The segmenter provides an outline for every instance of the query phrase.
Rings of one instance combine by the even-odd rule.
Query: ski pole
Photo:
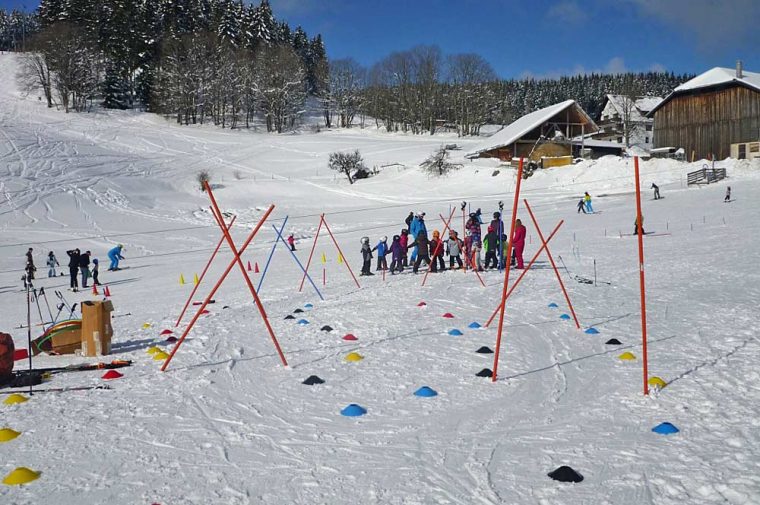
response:
[[[39,296],[36,288],[33,288],[33,293],[36,305],[37,305],[38,311],[40,317],[40,321],[44,329],[44,324],[45,324],[40,305],[39,300]]]
[[[67,302],[60,291],[56,290],[55,293],[58,298],[64,303],[65,307],[69,310],[71,310],[71,307]]]
[[[562,265],[565,270],[567,274],[570,279],[574,279],[566,266],[564,261],[561,256],[562,255],[558,255],[558,258],[562,264]]]
[[[71,306],[69,318],[70,319],[74,317],[74,313],[76,309],[77,305],[77,303],[75,303]]]
[[[48,299],[45,292],[44,287],[40,287],[40,293],[44,298],[45,303],[47,307],[50,317],[51,322],[53,319],[52,311],[50,307]]]

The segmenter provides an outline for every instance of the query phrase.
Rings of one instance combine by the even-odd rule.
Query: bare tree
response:
[[[20,86],[25,92],[29,93],[41,90],[45,98],[48,108],[53,107],[52,82],[52,71],[50,62],[48,59],[48,45],[52,42],[46,33],[41,33],[28,42],[29,51],[22,54],[20,58],[20,65],[17,77]]]
[[[448,79],[451,86],[451,94],[453,111],[452,112],[457,124],[457,130],[460,136],[477,135],[480,127],[487,120],[497,101],[489,88],[488,83],[496,80],[496,75],[489,63],[477,54],[459,54],[448,57]]]
[[[340,127],[346,128],[351,126],[356,115],[362,104],[362,91],[365,81],[366,70],[352,58],[330,61],[329,68],[330,114],[334,110],[338,117],[338,123]]]
[[[640,112],[636,106],[636,102],[642,96],[642,86],[633,75],[627,74],[619,90],[620,100],[620,116],[623,129],[623,136],[626,147],[630,147],[632,143],[632,138],[638,135],[642,127]]]
[[[333,170],[343,173],[347,178],[350,184],[353,184],[355,179],[365,178],[369,176],[369,171],[364,164],[363,159],[358,150],[351,153],[337,152],[330,153],[329,158],[328,167]]]
[[[305,73],[301,60],[290,46],[262,47],[256,58],[256,73],[258,84],[258,101],[260,109],[263,113],[267,124],[267,130],[282,133],[284,129],[293,127],[297,118],[301,114],[306,94],[304,83]]]
[[[446,146],[441,146],[437,151],[432,154],[424,161],[420,165],[423,170],[430,175],[438,176],[442,176],[447,174],[453,170],[461,168],[461,164],[453,163],[449,161],[449,152]]]

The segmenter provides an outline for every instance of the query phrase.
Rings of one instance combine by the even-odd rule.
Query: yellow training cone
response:
[[[3,403],[7,405],[10,405],[22,403],[28,401],[28,400],[25,396],[18,394],[11,394],[5,399]]]
[[[325,253],[322,253],[321,257],[321,261],[323,265],[326,264],[326,257]]]
[[[153,355],[157,353],[163,351],[158,347],[154,346],[147,349],[147,353]]]
[[[152,325],[151,324],[146,322],[142,326],[143,329],[146,329],[151,328]]]
[[[18,467],[7,475],[2,482],[7,485],[21,485],[38,479],[41,473],[32,470],[26,467]]]
[[[9,428],[0,429],[0,443],[4,442],[8,442],[18,437],[21,433]]]
[[[167,359],[170,355],[163,351],[159,351],[153,354],[153,359],[157,361],[161,361]]]
[[[185,280],[182,274],[181,274],[179,279],[179,283],[180,285],[184,285],[185,284]]]
[[[634,360],[637,358],[632,353],[628,352],[625,352],[617,357],[620,359],[623,360]]]
[[[650,378],[649,378],[648,382],[649,386],[654,387],[661,389],[665,387],[667,384],[664,380],[659,377],[655,376],[654,376]]]
[[[197,274],[194,274],[194,280],[193,278],[194,284],[194,285],[198,285],[199,283],[199,278]]]
[[[339,254],[338,257],[338,263],[341,264],[344,262],[343,258],[341,254]]]
[[[351,352],[353,353],[349,353],[345,358],[345,361],[352,362],[356,362],[360,361],[364,359],[364,357],[359,354],[355,352]]]

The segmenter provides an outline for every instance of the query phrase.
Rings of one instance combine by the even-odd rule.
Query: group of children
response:
[[[487,228],[487,234],[482,238],[481,228],[484,224],[479,210],[470,214],[465,226],[465,239],[461,239],[456,230],[449,230],[448,239],[442,239],[439,230],[434,230],[430,239],[424,222],[425,213],[410,213],[405,222],[407,227],[401,230],[400,235],[394,235],[389,246],[387,236],[383,236],[375,246],[371,248],[369,237],[362,237],[361,242],[362,265],[361,276],[373,276],[371,269],[373,253],[377,251],[377,262],[376,271],[390,270],[392,275],[402,272],[411,265],[414,273],[418,273],[420,265],[424,262],[433,273],[447,270],[444,255],[449,256],[449,269],[471,268],[480,271],[505,267],[509,244],[500,212],[494,212],[493,219]],[[526,230],[518,218],[512,243],[513,243],[511,264],[520,269],[524,268],[523,258]],[[481,250],[485,250],[485,265],[481,264]],[[385,258],[391,254],[390,269]]]
[[[91,277],[95,286],[102,285],[99,281],[99,260],[96,258],[91,258],[92,254],[89,250],[83,253],[77,248],[66,251],[69,258],[68,264],[70,280],[70,289],[75,292],[79,290],[80,286],[78,280],[78,275],[81,275],[81,288],[87,288],[88,281]],[[120,270],[119,265],[119,261],[125,258],[122,256],[123,246],[120,244],[108,251],[107,256],[112,262],[107,270],[112,271]],[[33,257],[33,248],[30,247],[26,254],[26,263],[24,281],[29,282],[33,281],[36,270]],[[48,277],[57,277],[56,268],[61,266],[52,250],[47,255],[46,263],[48,270]],[[65,275],[61,271],[60,276]]]

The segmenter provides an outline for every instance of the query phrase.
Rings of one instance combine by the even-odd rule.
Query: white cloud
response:
[[[582,24],[587,18],[587,14],[574,0],[564,0],[551,6],[545,15],[549,21],[567,24]]]
[[[577,64],[571,68],[560,69],[556,69],[538,73],[526,70],[520,73],[518,78],[532,78],[537,80],[544,79],[554,79],[565,76],[573,76],[590,74],[594,73],[599,74],[610,74],[625,73],[629,71],[626,66],[623,58],[619,56],[615,56],[608,61],[605,65],[600,68],[587,68],[581,64]]]
[[[704,52],[718,52],[728,49],[732,49],[749,42],[760,43],[760,32],[757,27],[760,16],[760,1],[754,0],[626,0],[638,7],[642,16],[657,19],[686,35]]]
[[[649,71],[658,73],[667,72],[667,70],[665,66],[659,63],[654,63],[650,66]]]
[[[624,61],[622,57],[616,56],[609,60],[609,62],[605,65],[603,73],[613,74],[617,74],[624,73],[628,71],[625,65]]]

